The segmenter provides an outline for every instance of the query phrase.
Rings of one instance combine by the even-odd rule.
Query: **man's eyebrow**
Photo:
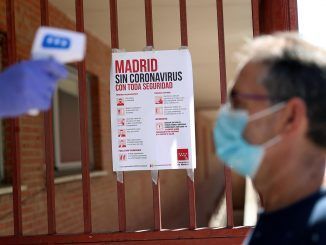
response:
[[[252,100],[268,100],[271,98],[268,95],[264,94],[247,93],[241,93],[237,91],[234,89],[233,88],[230,94],[230,98],[233,99],[238,98]]]

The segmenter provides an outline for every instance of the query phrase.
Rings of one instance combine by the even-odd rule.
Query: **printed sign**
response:
[[[113,171],[150,170],[177,169],[194,169],[196,165],[195,144],[193,79],[191,57],[188,49],[180,50],[156,51],[135,52],[113,53],[110,84],[111,106],[112,149],[113,161]]]

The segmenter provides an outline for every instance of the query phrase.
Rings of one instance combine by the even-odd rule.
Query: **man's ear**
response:
[[[308,120],[307,119],[307,108],[305,103],[301,98],[295,97],[287,102],[285,109],[282,116],[284,119],[284,125],[285,125],[283,133],[290,135],[294,133],[298,133],[300,131],[305,132],[306,130]]]

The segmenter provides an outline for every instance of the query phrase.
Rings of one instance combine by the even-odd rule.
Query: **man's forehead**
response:
[[[262,84],[261,82],[262,80],[265,76],[267,72],[267,67],[264,65],[260,63],[256,63],[250,62],[252,63],[247,63],[240,71],[237,76],[234,85],[233,90],[239,92],[245,93],[249,93],[266,94],[266,90]]]

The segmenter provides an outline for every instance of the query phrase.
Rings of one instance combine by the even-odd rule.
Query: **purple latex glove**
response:
[[[18,116],[27,112],[32,109],[45,110],[49,109],[51,103],[51,99],[56,87],[57,82],[61,79],[67,77],[67,71],[64,66],[51,59],[45,60],[35,60],[23,61],[8,68],[1,73],[0,74],[0,117],[9,117]]]

